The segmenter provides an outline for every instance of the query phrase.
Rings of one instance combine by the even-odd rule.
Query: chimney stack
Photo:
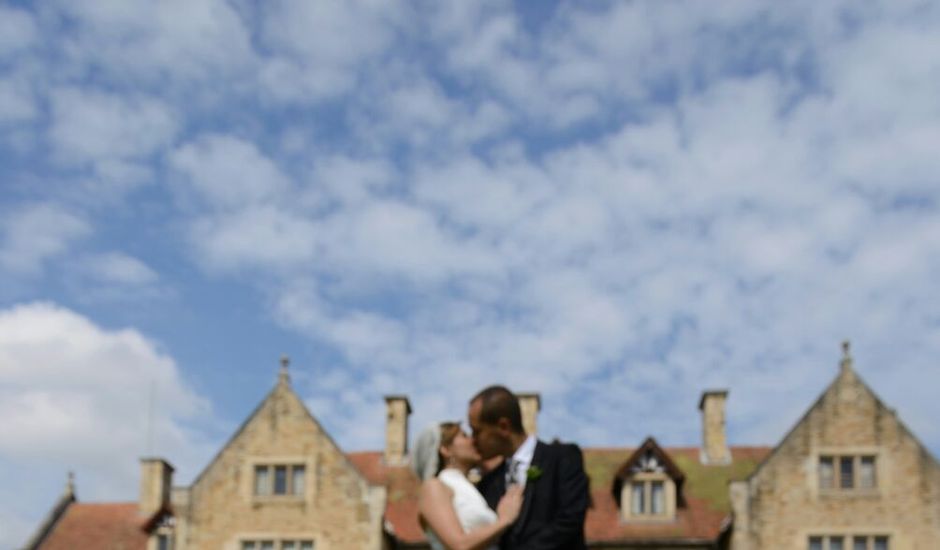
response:
[[[387,465],[403,465],[407,462],[408,418],[412,411],[408,397],[401,395],[390,395],[385,397],[387,408],[386,441],[384,460]]]
[[[523,426],[526,433],[530,435],[537,435],[537,416],[540,410],[540,393],[518,393],[517,396],[521,410]]]
[[[172,482],[172,476],[174,469],[168,462],[160,458],[141,458],[141,477],[139,501],[139,511],[142,516],[149,517],[169,505]]]
[[[701,453],[701,460],[703,464],[712,465],[722,465],[731,463],[731,455],[727,442],[726,429],[725,408],[728,392],[727,390],[710,390],[703,393],[698,407],[702,411],[703,433],[703,439]]]

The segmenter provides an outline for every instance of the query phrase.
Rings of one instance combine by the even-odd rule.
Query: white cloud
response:
[[[109,252],[88,257],[85,261],[86,270],[91,277],[104,284],[109,284],[135,286],[143,286],[155,283],[160,278],[154,270],[138,259],[120,252]]]
[[[342,216],[333,216],[325,221],[323,242],[336,269],[341,272],[346,266],[360,272],[404,276],[407,281],[438,282],[455,274],[488,272],[496,267],[489,252],[470,240],[461,240],[441,227],[430,212],[399,201],[389,200],[375,200],[358,208],[345,211]]]
[[[74,4],[78,31],[49,46],[74,64],[58,74],[51,121],[59,169],[90,162],[101,181],[141,181],[168,168],[172,199],[160,188],[140,192],[141,206],[166,215],[169,234],[185,233],[190,258],[215,276],[230,276],[258,288],[276,321],[330,351],[305,395],[344,445],[375,448],[381,444],[381,393],[410,393],[417,422],[461,416],[468,394],[491,381],[545,393],[545,433],[595,444],[636,443],[649,432],[672,444],[698,441],[696,397],[705,386],[731,386],[731,431],[737,443],[772,443],[834,374],[840,338],[857,340],[859,367],[934,449],[940,442],[929,418],[932,358],[937,355],[938,202],[936,136],[940,121],[936,42],[939,12],[928,3],[804,3],[768,6],[743,1],[720,4],[666,3],[561,4],[553,16],[530,22],[508,2],[444,3],[415,8],[382,2],[226,4],[198,3],[178,26],[171,17],[179,5]],[[33,269],[68,249],[69,237],[38,239],[44,246],[27,245],[33,229],[9,229],[3,261]],[[18,82],[0,92],[26,121],[26,103],[16,104],[31,88]],[[150,273],[118,261],[110,277],[145,281]],[[105,93],[82,82],[85,73],[98,76]],[[76,412],[91,406],[75,398]]]
[[[178,468],[177,473],[186,479],[209,458],[214,446],[193,431],[193,419],[210,415],[207,401],[188,386],[174,360],[134,328],[112,330],[101,327],[80,314],[49,303],[29,303],[0,310],[0,411],[7,420],[0,429],[0,457],[5,472],[0,517],[16,519],[25,513],[37,520],[53,503],[68,470],[76,471],[79,495],[84,500],[135,500],[139,481],[137,457],[154,454],[168,457]],[[4,547],[22,543],[23,529],[16,533],[2,533]],[[25,484],[37,482],[41,490],[27,492]],[[148,417],[152,394],[155,414]],[[152,421],[152,443],[146,439]]]
[[[28,12],[5,6],[0,6],[0,58],[6,57],[29,48],[36,42],[38,34],[34,19]]]
[[[171,109],[160,100],[143,96],[134,97],[77,88],[58,89],[52,93],[53,123],[50,136],[59,157],[68,162],[95,162],[115,159],[132,160],[147,156],[167,145],[176,133],[177,123]]]
[[[6,78],[8,79],[0,79],[0,121],[7,122],[12,122],[28,120],[36,116],[38,110],[33,92],[23,79]]]
[[[250,44],[250,36],[239,15],[230,3],[219,0],[192,2],[184,0],[174,0],[166,2],[129,1],[80,3],[60,2],[57,7],[71,18],[75,25],[63,37],[66,53],[73,67],[95,66],[119,83],[136,82],[148,87],[187,94],[188,99],[213,89],[218,79],[242,77],[256,65],[254,53]]]
[[[0,266],[9,271],[22,274],[34,274],[39,272],[44,262],[67,252],[70,245],[91,233],[91,227],[85,219],[61,206],[51,203],[34,203],[8,208],[2,224],[3,238],[0,248]]]
[[[262,153],[254,144],[231,136],[221,135],[206,135],[173,151],[170,161],[173,167],[186,176],[187,180],[202,198],[212,207],[227,208],[243,205],[269,202],[290,189],[290,181],[273,161]]]
[[[391,44],[395,34],[395,25],[404,10],[402,4],[370,1],[340,2],[307,2],[291,0],[264,3],[261,9],[259,38],[266,50],[273,54],[265,60],[258,80],[266,95],[277,100],[306,103],[332,98],[352,90],[366,72],[382,55]]]
[[[218,269],[237,272],[243,267],[273,268],[278,270],[311,262],[316,258],[318,228],[305,218],[271,206],[258,206],[243,209],[231,214],[214,216],[208,215],[195,220],[191,228],[190,239],[199,254],[198,261],[211,270]]]
[[[930,318],[928,275],[937,273],[935,227],[928,221],[937,199],[927,147],[936,124],[931,57],[912,57],[923,45],[921,32],[889,49],[887,37],[905,33],[907,20],[868,21],[882,31],[846,33],[837,10],[794,12],[736,3],[721,11],[691,3],[677,7],[631,4],[587,13],[566,6],[542,34],[527,35],[514,14],[492,7],[438,7],[432,14],[434,40],[443,45],[447,85],[466,86],[461,96],[415,65],[384,74],[411,75],[381,88],[390,92],[352,120],[370,155],[339,155],[312,147],[312,175],[297,204],[282,193],[255,197],[255,206],[202,221],[196,239],[210,260],[233,269],[245,265],[277,276],[263,285],[281,323],[336,349],[344,361],[323,367],[324,375],[344,382],[343,369],[365,380],[360,399],[387,391],[409,392],[423,408],[415,420],[459,416],[467,393],[494,380],[546,392],[545,429],[590,443],[636,442],[648,432],[685,445],[698,439],[697,393],[710,385],[731,385],[742,442],[770,443],[833,375],[838,341],[848,334],[874,350],[889,349],[909,332],[930,332],[925,320],[913,330],[904,317]],[[352,446],[377,445],[381,427],[368,400],[345,421],[335,416],[351,402],[349,396],[312,387],[312,402],[342,428]],[[495,145],[480,152],[464,134],[478,104],[504,112],[481,137],[532,119],[547,139]],[[748,60],[737,42],[766,24],[788,38],[763,42]],[[551,133],[604,114],[615,113],[603,128],[567,140]],[[914,189],[924,209],[893,216],[886,205]],[[657,417],[627,427],[618,421],[623,415],[643,418],[656,405],[665,408]],[[870,350],[873,379],[888,367]],[[283,44],[284,52],[315,51],[314,44]],[[416,149],[402,159],[393,145],[402,142]],[[585,411],[585,399],[610,405]],[[915,93],[907,95],[891,83],[900,80]],[[351,83],[338,81],[331,94]]]

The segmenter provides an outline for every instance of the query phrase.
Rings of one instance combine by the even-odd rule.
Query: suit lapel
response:
[[[479,486],[488,505],[495,511],[499,500],[505,492],[506,488],[505,483],[506,462],[504,460],[499,466],[485,475]]]
[[[512,529],[514,535],[521,533],[526,522],[534,501],[535,497],[538,480],[531,480],[527,479],[522,507],[519,517]],[[545,446],[541,441],[537,441],[530,468],[536,466],[544,470],[543,463]]]

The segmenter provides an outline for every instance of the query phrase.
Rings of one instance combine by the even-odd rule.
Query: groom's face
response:
[[[482,421],[480,417],[482,410],[482,400],[476,400],[470,404],[468,412],[468,420],[472,431],[473,441],[476,448],[484,461],[499,455],[506,455],[508,450],[511,446],[507,431],[501,424],[505,424],[502,419],[495,424],[490,424]]]

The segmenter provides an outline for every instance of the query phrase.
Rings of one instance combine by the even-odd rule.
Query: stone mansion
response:
[[[624,447],[583,449],[593,497],[585,525],[588,547],[609,549],[860,550],[935,550],[940,548],[940,464],[855,371],[846,343],[842,360],[834,379],[775,448],[729,445],[725,429],[726,390],[704,391],[700,403],[703,440],[700,447],[662,447],[653,437]],[[78,501],[72,480],[24,548],[48,550],[380,550],[429,548],[417,519],[417,481],[407,464],[408,418],[412,410],[407,396],[387,396],[386,445],[383,451],[345,453],[311,414],[291,386],[285,360],[275,386],[189,486],[173,486],[173,466],[163,458],[142,458],[139,496],[135,502],[98,503]],[[520,394],[527,432],[537,433],[538,394]]]

